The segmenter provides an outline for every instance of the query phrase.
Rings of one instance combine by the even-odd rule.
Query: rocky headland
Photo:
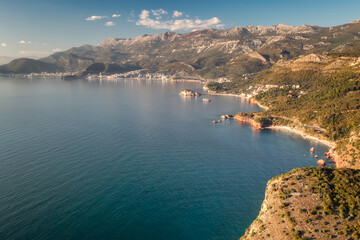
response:
[[[269,240],[288,239],[317,239],[321,240],[330,239],[360,239],[360,219],[359,212],[360,202],[359,198],[360,190],[360,171],[351,169],[318,168],[313,167],[292,170],[291,172],[277,176],[270,180],[267,185],[265,193],[265,198],[262,204],[261,209],[257,218],[246,231],[241,240],[248,240],[252,239],[256,240],[265,239]]]

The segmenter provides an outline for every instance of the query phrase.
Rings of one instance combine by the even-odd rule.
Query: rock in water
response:
[[[324,161],[326,160],[321,159],[317,161],[317,164],[321,166],[324,166],[326,162]]]
[[[199,92],[188,89],[185,89],[181,91],[180,94],[181,96],[185,96],[196,97],[201,96],[201,92],[200,94]]]

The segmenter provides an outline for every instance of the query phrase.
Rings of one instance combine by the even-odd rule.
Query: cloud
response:
[[[183,13],[176,10],[174,11],[172,16],[174,17],[172,18],[177,18],[182,16],[183,14]]]
[[[1,43],[2,48],[3,47],[7,47],[7,44],[5,43]]]
[[[116,24],[114,22],[110,21],[109,21],[105,23],[105,26],[113,26]]]
[[[148,19],[150,15],[150,12],[147,10],[143,10],[139,16],[140,20],[144,19]]]
[[[18,42],[20,43],[18,44],[30,44],[33,42],[29,41],[26,41],[22,40]]]
[[[218,28],[222,28],[224,25],[219,18],[215,17],[208,19],[203,20],[199,19],[191,20],[193,19],[180,19],[163,21],[159,19],[155,19],[155,20],[150,17],[150,11],[146,10],[143,10],[139,16],[139,18],[135,25],[138,25],[143,26],[154,29],[167,29],[172,31],[187,30],[193,30],[204,29],[214,27]]]
[[[152,14],[157,18],[155,19],[159,19],[158,20],[162,18],[162,15],[164,15],[168,14],[168,12],[160,8],[161,9],[155,10],[151,10]]]
[[[113,14],[112,17],[115,18],[121,17],[121,14]]]
[[[52,52],[56,53],[54,52],[58,52],[63,51],[61,49],[57,48],[53,49]]]
[[[84,20],[91,21],[99,20],[105,18],[106,18],[106,16],[92,16],[87,18]]]

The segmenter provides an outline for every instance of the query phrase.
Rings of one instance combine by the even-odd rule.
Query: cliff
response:
[[[260,239],[355,239],[360,239],[360,226],[359,222],[360,218],[359,213],[360,201],[359,197],[360,191],[360,171],[351,169],[316,168],[312,167],[292,170],[291,172],[275,177],[268,182],[265,193],[265,197],[259,215],[247,230],[241,240]]]
[[[256,114],[248,113],[239,113],[233,118],[240,122],[246,124],[248,124],[257,129],[263,129],[263,128],[271,126],[272,124],[271,118],[261,117],[257,117]]]

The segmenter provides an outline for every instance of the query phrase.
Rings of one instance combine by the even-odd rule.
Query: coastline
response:
[[[328,146],[329,148],[333,148],[337,145],[336,144],[335,142],[319,138],[308,134],[300,130],[298,130],[294,128],[286,126],[270,126],[268,127],[264,127],[264,129],[269,129],[282,131],[292,133],[299,135],[300,135],[305,139],[316,141]]]
[[[314,141],[321,143],[327,146],[328,148],[328,152],[331,157],[332,160],[337,168],[343,167],[343,162],[342,162],[340,157],[339,156],[336,152],[336,142],[323,139],[311,135],[295,128],[283,125],[275,125],[265,126],[247,117],[241,117],[237,115],[235,115],[234,119],[241,123],[250,125],[255,128],[260,130],[265,129],[276,130],[298,135],[307,140]]]
[[[298,135],[304,138],[304,139],[319,142],[327,146],[330,154],[334,162],[336,167],[338,168],[343,166],[343,164],[336,152],[336,142],[319,138],[311,135],[301,130],[295,129],[295,128],[283,125],[273,126],[275,125],[261,127],[257,124],[251,119],[237,118],[236,114],[234,119],[245,124],[249,124],[254,127],[260,129],[268,129],[281,131]],[[259,101],[238,94],[226,93],[219,93],[211,91],[207,91],[207,93],[202,95],[211,95],[228,96],[242,98],[249,102],[251,104],[255,104],[259,107],[266,111],[270,109],[270,107],[262,105]],[[192,81],[197,81],[205,86],[206,86],[206,82],[202,81],[194,80],[189,80]],[[188,79],[182,79],[179,81],[189,81]]]
[[[261,104],[257,101],[251,98],[245,97],[247,96],[242,96],[238,94],[224,93],[218,93],[210,91],[208,91],[207,95],[214,95],[229,96],[242,98],[246,100],[251,104],[255,104],[261,108],[267,111],[270,108]]]
[[[336,142],[319,138],[311,135],[301,130],[296,129],[288,126],[278,126],[270,125],[272,126],[260,127],[260,129],[268,129],[281,131],[299,135],[305,139],[313,141],[319,142],[327,146],[328,146],[328,150],[331,154],[332,158],[335,163],[336,167],[340,167],[343,165],[342,164],[335,150],[336,144]],[[227,96],[238,97],[246,99],[250,104],[255,104],[261,108],[265,111],[270,109],[270,107],[265,106],[259,103],[257,100],[236,94],[224,93],[218,93],[210,91],[208,91],[208,95],[218,95]],[[234,120],[235,119],[243,123],[249,124],[253,126],[254,127],[259,128],[258,126],[254,125],[254,121],[250,119],[249,120],[251,121],[246,121],[243,119],[237,119],[235,114]]]
[[[202,84],[205,82],[201,80],[191,79],[170,79],[170,81],[177,82],[194,82]]]

